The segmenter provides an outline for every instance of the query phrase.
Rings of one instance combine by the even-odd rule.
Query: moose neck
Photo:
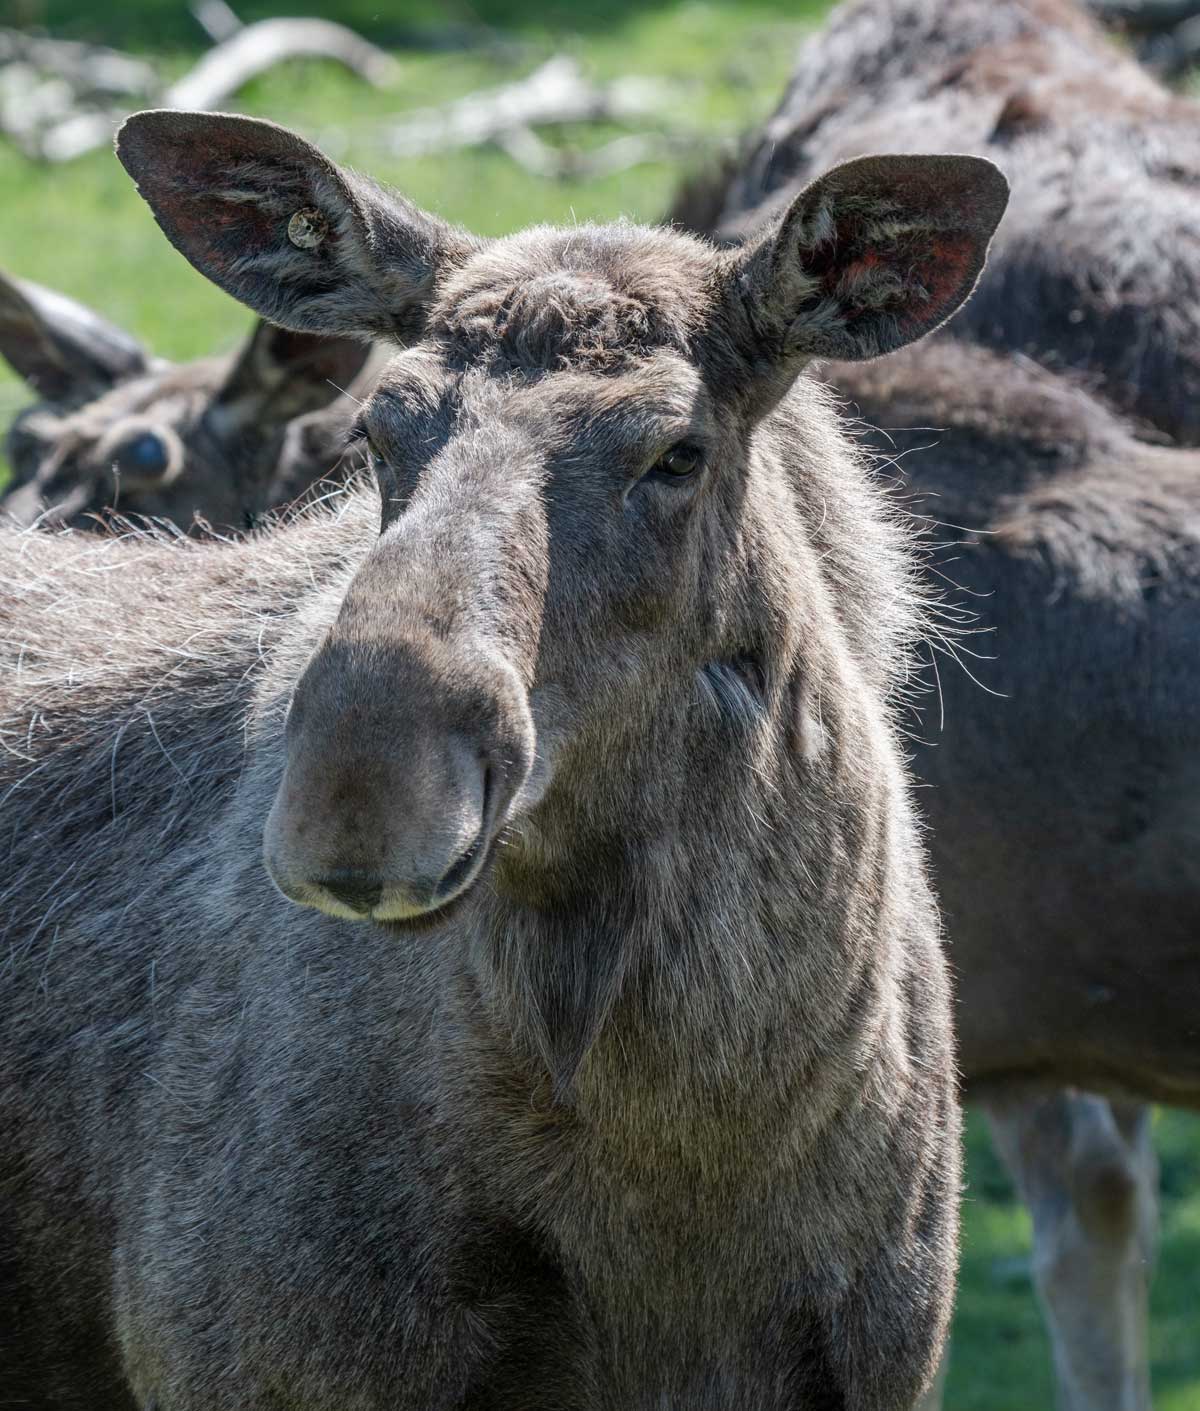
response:
[[[550,1075],[555,1099],[602,1122],[627,1123],[631,1100],[662,1124],[717,1118],[749,1104],[761,1121],[792,1107],[796,1082],[817,1082],[833,1101],[846,1090],[828,1075],[862,1072],[859,1060],[874,1038],[870,1013],[889,983],[890,946],[878,944],[880,931],[903,927],[911,906],[924,904],[907,830],[893,825],[908,807],[893,745],[876,712],[843,706],[841,719],[827,719],[823,749],[810,759],[796,753],[789,691],[778,690],[757,727],[667,730],[605,746],[603,771],[555,786],[517,839],[502,852],[478,937],[474,971],[495,1026]]]

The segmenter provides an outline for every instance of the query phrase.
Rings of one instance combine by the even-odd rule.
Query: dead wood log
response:
[[[683,142],[692,145],[692,139],[660,133],[629,134],[615,139],[596,148],[558,147],[546,142],[531,129],[513,128],[496,139],[497,145],[513,160],[533,174],[551,180],[595,180],[647,162],[676,160],[680,155]]]
[[[0,128],[31,158],[61,163],[107,143],[136,96],[143,105],[195,110],[218,108],[250,80],[287,58],[314,57],[336,60],[375,86],[389,86],[397,80],[400,66],[388,54],[343,25],[328,20],[278,18],[236,27],[175,83],[164,87],[158,73],[149,65],[117,51],[27,36],[15,31],[0,31],[0,64],[8,52],[15,57],[0,70]],[[220,16],[210,1],[206,13],[209,26],[239,22],[227,5]]]
[[[68,85],[81,99],[98,95],[148,94],[157,90],[160,85],[157,72],[151,64],[134,56],[104,46],[52,38],[9,28],[0,28],[0,69],[12,64],[24,66],[51,79],[59,80]]]
[[[188,73],[164,91],[162,106],[191,110],[215,108],[255,77],[284,60],[302,57],[328,58],[342,64],[376,87],[386,87],[398,81],[399,67],[392,57],[340,23],[321,19],[300,19],[276,18],[245,25],[208,51]]]
[[[393,157],[416,157],[491,143],[511,143],[519,150],[525,139],[520,135],[540,126],[602,121],[622,123],[667,115],[667,100],[661,83],[629,77],[602,84],[589,82],[574,59],[558,54],[520,81],[470,94],[445,106],[418,110],[388,129],[380,141]]]

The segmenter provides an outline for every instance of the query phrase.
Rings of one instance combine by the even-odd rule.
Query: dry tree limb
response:
[[[64,162],[110,142],[125,109],[107,112],[91,111],[77,111],[69,113],[56,122],[47,125],[22,144],[27,155],[44,161]]]
[[[33,39],[13,31],[0,31],[0,61],[8,48],[23,57],[0,70],[0,127],[29,157],[61,163],[107,143],[130,105],[113,103],[111,98],[135,95],[147,104],[184,109],[210,109],[220,106],[248,81],[285,59],[316,56],[338,61],[377,87],[395,83],[400,67],[388,54],[343,25],[320,19],[270,19],[237,28],[205,54],[189,72],[165,90],[154,68],[123,54],[62,41]],[[224,5],[223,14],[208,0],[205,22],[211,26],[238,22],[235,14]],[[107,74],[102,88],[98,76]]]
[[[0,131],[32,159],[44,159],[43,139],[66,125],[72,130],[82,120],[102,143],[113,130],[106,117],[96,126],[97,112],[106,113],[119,102],[126,109],[154,99],[162,85],[156,69],[146,61],[103,46],[62,40],[0,28]]]
[[[661,132],[626,135],[591,151],[551,146],[535,134],[534,127],[599,121],[623,124],[654,117],[660,126],[671,114],[670,94],[661,83],[627,76],[602,85],[589,81],[573,58],[559,54],[517,82],[478,92],[441,107],[415,111],[385,131],[381,143],[393,156],[412,157],[494,142],[529,170],[554,179],[602,176],[642,162],[677,155],[682,137]],[[193,110],[219,107],[247,81],[282,60],[303,55],[335,58],[376,85],[393,83],[399,70],[394,60],[344,26],[319,19],[273,19],[242,27],[225,0],[195,0],[192,11],[211,33],[231,31],[184,76],[164,91],[147,65],[141,67],[139,96],[159,106]],[[0,125],[31,157],[62,162],[108,142],[128,104],[81,105],[69,82],[47,84],[15,72],[10,77],[8,101],[0,83]]]
[[[225,0],[192,0],[189,9],[199,25],[203,28],[213,43],[222,43],[243,28],[243,23]]]
[[[647,162],[672,160],[679,156],[682,138],[660,133],[629,134],[615,139],[595,149],[561,148],[547,143],[528,127],[511,129],[495,139],[497,145],[511,158],[534,175],[554,180],[596,180]]]
[[[53,39],[8,28],[0,28],[0,68],[13,64],[25,66],[50,80],[60,80],[69,85],[78,96],[141,94],[154,92],[159,86],[158,76],[152,65],[131,55],[102,46],[73,41]]]
[[[284,60],[300,57],[329,58],[345,66],[376,87],[386,87],[398,81],[399,67],[395,59],[345,26],[329,20],[276,18],[245,25],[208,51],[188,73],[168,88],[161,98],[162,106],[194,110],[216,108],[251,79]]]
[[[561,54],[547,61],[526,78],[503,86],[474,93],[441,107],[418,110],[387,129],[380,140],[391,156],[417,157],[459,148],[512,141],[520,149],[522,133],[538,126],[596,121],[623,123],[666,113],[666,100],[662,86],[649,80],[625,78],[601,85],[591,83],[574,60]]]

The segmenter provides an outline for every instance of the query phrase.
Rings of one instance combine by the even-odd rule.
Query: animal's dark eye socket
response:
[[[674,446],[658,459],[651,468],[651,474],[674,480],[682,480],[694,475],[702,464],[702,454],[699,448],[688,443],[680,443]]]
[[[372,464],[378,463],[381,459],[366,430],[355,425],[350,431],[348,440],[351,446],[362,453]]]
[[[119,468],[130,473],[148,475],[162,474],[169,466],[169,454],[166,445],[154,432],[146,431],[137,434],[120,444],[116,449],[113,457]]]

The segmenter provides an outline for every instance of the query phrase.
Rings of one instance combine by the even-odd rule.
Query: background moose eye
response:
[[[126,439],[115,448],[111,458],[121,471],[131,474],[147,476],[161,475],[169,468],[170,454],[164,441],[152,431],[142,431]]]
[[[649,474],[675,480],[685,479],[691,476],[699,469],[702,459],[700,448],[688,443],[679,443],[670,449],[654,463]]]

